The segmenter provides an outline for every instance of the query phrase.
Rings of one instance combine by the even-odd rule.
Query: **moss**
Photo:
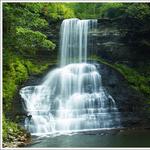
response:
[[[115,64],[114,66],[123,74],[124,74],[125,77],[130,84],[131,85],[140,92],[144,94],[146,96],[150,97],[150,88],[148,84],[148,83],[150,80],[150,78],[148,77],[143,76],[138,73],[135,69],[127,67],[126,65],[120,64]]]
[[[93,55],[89,58],[87,59],[89,60],[93,60],[99,62],[108,66],[114,69],[116,69],[114,70],[121,72],[117,69],[119,68],[117,68],[112,64],[109,63],[105,60],[100,57],[96,56],[97,55]],[[121,74],[123,75],[122,72]]]
[[[40,64],[36,64],[28,60],[27,60],[23,62],[25,63],[24,64],[27,68],[25,69],[28,69],[28,73],[30,74],[34,73],[37,74],[41,73],[48,68],[49,64],[49,63]]]
[[[119,63],[111,64],[109,63],[105,60],[100,57],[98,57],[94,55],[95,56],[91,56],[93,57],[89,58],[89,60],[95,60],[108,66],[119,72],[128,82],[130,86],[143,94],[147,97],[148,97],[149,100],[150,96],[150,88],[149,84],[150,80],[150,77],[148,77],[144,76],[139,73],[133,68],[131,68],[123,64],[117,64]]]
[[[8,60],[10,61],[6,61],[7,63],[8,64],[4,63],[4,65],[8,68],[4,67],[3,74],[3,103],[4,111],[11,111],[12,101],[13,98],[17,90],[18,86],[22,84],[24,81],[28,79],[31,74],[40,74],[49,67],[49,63],[43,62],[43,63],[39,61],[38,63],[35,63],[31,60],[25,59],[22,57],[12,54],[11,54],[11,59]],[[6,57],[9,58],[10,58],[10,57]]]

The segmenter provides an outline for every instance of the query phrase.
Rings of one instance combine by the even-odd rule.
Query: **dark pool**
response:
[[[87,147],[85,148],[92,147],[135,147],[150,147],[150,130],[144,130],[138,129],[140,130],[125,130],[101,132],[89,132],[67,135],[62,135],[51,137],[39,137],[34,138],[33,143],[27,146],[30,147],[36,148],[47,147],[71,147]]]

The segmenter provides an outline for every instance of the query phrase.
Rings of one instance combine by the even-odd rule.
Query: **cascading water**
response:
[[[101,80],[101,76],[97,70],[96,66],[93,64],[87,63],[88,51],[88,43],[92,41],[88,35],[89,31],[96,29],[96,20],[87,20],[71,19],[67,19],[63,21],[61,27],[60,56],[60,66],[61,67],[49,72],[44,79],[43,83],[37,86],[28,86],[21,89],[20,93],[25,102],[26,108],[32,117],[31,119],[26,118],[25,123],[25,127],[33,134],[44,134],[57,132],[61,133],[66,132],[101,129],[112,128],[120,126],[119,113],[116,106],[114,99],[104,90]]]
[[[96,20],[87,20],[71,19],[68,19],[64,20],[61,26],[61,34],[60,47],[60,51],[61,59],[60,57],[61,63],[60,61],[61,67],[71,63],[78,62],[76,63],[86,62],[87,60],[87,51],[88,33],[89,29],[96,28]]]

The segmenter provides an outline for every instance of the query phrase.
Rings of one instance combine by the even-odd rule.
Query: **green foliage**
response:
[[[130,16],[134,17],[142,21],[149,21],[150,19],[150,6],[148,4],[144,3],[137,3],[129,5],[127,9],[126,8],[126,13]]]
[[[74,9],[76,16],[82,19],[91,18],[100,18],[102,17],[113,18],[117,17],[123,14],[125,11],[126,4],[120,3],[72,3],[67,5],[72,8],[73,9]]]
[[[16,55],[12,54],[13,53],[7,50],[6,51],[4,57],[4,61],[5,61],[4,65],[3,76],[3,103],[4,109],[5,111],[9,111],[11,110],[12,100],[14,96],[17,91],[18,84],[19,86],[23,81],[27,80],[30,74],[39,74],[41,73],[48,68],[48,63],[41,64],[39,65],[38,63],[34,63],[31,61],[27,59],[25,59]]]
[[[52,50],[55,48],[55,44],[48,40],[46,35],[43,31],[47,29],[48,27],[48,22],[43,18],[41,16],[43,5],[44,4],[36,3],[4,3],[3,8],[3,14],[4,22],[3,20],[4,28],[4,47],[7,48],[15,50],[17,52],[19,51],[23,53],[35,54],[39,49],[43,49]]]
[[[8,22],[10,26],[16,28],[14,27],[19,26],[32,29],[33,30],[38,30],[42,28],[46,28],[48,25],[47,21],[43,18],[40,15],[42,7],[42,4],[38,3],[3,3],[3,10],[4,16],[3,14],[5,25],[8,25]]]
[[[67,7],[68,6],[64,3],[44,3],[42,11],[45,16],[47,19],[48,20],[56,21],[64,19],[71,18],[75,17],[74,12],[71,8]]]
[[[95,60],[108,66],[121,73],[123,76],[133,88],[137,90],[142,93],[149,98],[150,98],[150,88],[149,84],[150,80],[150,77],[143,76],[138,73],[134,68],[130,68],[127,66],[123,64],[111,64],[109,63],[105,60],[101,58],[94,55],[88,60]]]
[[[17,85],[19,85],[22,81],[27,79],[28,75],[27,71],[25,67],[21,62],[21,60],[17,57],[15,57],[11,56],[14,58],[13,63],[12,61],[9,65],[9,67],[6,71],[6,68],[3,72],[3,94],[4,102],[3,100],[4,106],[4,108],[7,110],[9,110],[11,105],[11,101],[17,89]]]
[[[24,63],[25,67],[26,65],[26,69],[27,69],[29,74],[40,74],[41,73],[48,68],[49,64],[48,63],[40,64],[41,65],[37,64],[39,63],[35,64],[32,62],[28,60],[25,60]]]
[[[113,18],[118,17],[124,14],[125,10],[125,5],[122,3],[106,3],[102,5],[99,9],[100,17],[104,17],[107,18],[105,17],[109,18]]]
[[[93,18],[97,18],[98,14],[99,16],[99,12],[98,8],[100,8],[102,4],[100,3],[67,3],[69,4],[65,4],[69,7],[74,10],[75,16],[81,19],[86,19],[90,18],[88,19]]]
[[[16,86],[15,82],[11,77],[7,78],[7,75],[4,79],[3,77],[3,108],[6,112],[6,109],[8,112],[11,108],[12,101],[11,101],[13,97],[16,92]]]
[[[150,97],[150,88],[149,84],[150,78],[148,77],[143,76],[141,75],[136,71],[132,68],[130,68],[122,64],[115,64],[115,68],[116,66],[118,70],[119,68],[119,70],[125,77],[132,86],[139,91],[145,95],[149,97]]]
[[[54,49],[55,47],[55,43],[54,45],[51,41],[47,40],[47,39],[46,35],[45,35],[38,31],[34,31],[20,27],[17,27],[16,30],[16,38],[18,42],[17,49],[20,51],[25,52],[31,54],[35,54],[36,50],[36,49],[40,48],[43,49],[41,48]]]
[[[126,15],[137,18],[138,19],[141,21],[146,21],[146,19],[150,20],[150,8],[149,4],[145,3],[69,3],[68,6],[69,7],[74,10],[75,14],[78,18],[84,19],[89,18],[110,18],[110,19],[122,16],[126,16]]]
[[[13,139],[10,138],[10,136],[16,137],[26,131],[23,130],[25,129],[23,129],[18,125],[15,123],[11,121],[6,119],[4,115],[3,115],[2,120],[2,124],[3,126],[2,127],[3,131],[2,129],[3,135],[2,133],[3,137],[3,142],[11,142]]]
[[[69,18],[74,17],[74,13],[72,9],[68,8],[68,6],[62,3],[3,3],[3,61],[3,105],[5,111],[10,111],[12,104],[12,100],[16,92],[18,87],[23,81],[27,80],[30,74],[38,74],[47,69],[48,65],[47,63],[38,65],[38,61],[34,63],[27,58],[24,58],[24,56],[31,56],[37,58],[36,55],[38,51],[44,50],[50,51],[51,54],[53,49],[54,50],[56,45],[49,39],[47,37],[47,30],[49,33],[49,27],[50,29],[51,22],[55,22],[57,20],[61,20],[65,18]]]

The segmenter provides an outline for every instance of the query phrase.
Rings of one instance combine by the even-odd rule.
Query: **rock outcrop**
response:
[[[142,125],[144,126],[148,123],[146,123],[148,120],[147,115],[145,109],[145,103],[144,105],[145,100],[144,96],[130,86],[123,76],[118,72],[109,66],[108,66],[104,64],[100,64],[98,68],[102,78],[102,83],[105,89],[114,99],[116,103],[118,109],[121,113],[121,122],[122,126],[126,127],[135,126],[140,126]]]
[[[119,17],[121,18],[113,19],[114,20],[108,19],[98,19],[97,31],[92,33],[95,38],[95,44],[96,54],[101,56],[102,58],[106,59],[110,62],[119,62],[124,63],[132,66],[140,64],[138,63],[146,62],[149,60],[150,54],[148,52],[150,48],[150,28],[148,24],[144,24],[140,22],[135,18],[125,17]]]
[[[150,48],[150,28],[148,25],[138,21],[136,18],[132,18],[127,16],[124,16],[119,18],[113,19],[98,19],[97,29],[90,32],[90,36],[94,41],[94,45],[90,45],[92,50],[93,49],[95,50],[92,54],[96,55],[96,57],[100,57],[102,58],[111,64],[118,63],[124,64],[130,67],[139,67],[141,68],[150,65],[149,57],[150,59],[150,54],[148,51]],[[105,64],[100,64],[99,70],[101,75],[102,75],[102,79],[103,85],[108,92],[113,96],[117,104],[118,108],[121,113],[123,126],[138,125],[144,125],[144,122],[147,122],[149,114],[145,111],[148,104],[145,105],[145,100],[146,100],[145,96],[134,89],[131,86],[121,74],[116,70]],[[144,74],[144,72],[141,71],[141,74]]]

